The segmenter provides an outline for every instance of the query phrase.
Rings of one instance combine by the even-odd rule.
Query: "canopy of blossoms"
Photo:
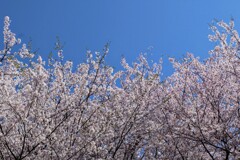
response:
[[[216,42],[216,47],[211,51],[208,59],[203,62],[189,53],[183,60],[179,61],[172,58],[170,59],[176,71],[164,81],[160,80],[161,70],[161,62],[150,65],[144,56],[140,55],[137,62],[130,65],[123,58],[121,62],[124,70],[114,72],[112,67],[108,66],[104,60],[109,51],[107,44],[102,54],[88,51],[86,61],[74,68],[72,62],[63,60],[63,51],[59,49],[54,57],[50,57],[46,63],[41,57],[31,53],[26,44],[21,44],[21,40],[16,38],[14,33],[10,29],[10,17],[5,17],[3,34],[4,38],[3,48],[0,52],[0,159],[14,159],[18,160],[27,159],[61,159],[65,160],[76,159],[197,159],[240,159],[240,39],[232,21],[228,24],[221,21],[215,26],[210,26],[214,34],[209,36],[210,40]]]

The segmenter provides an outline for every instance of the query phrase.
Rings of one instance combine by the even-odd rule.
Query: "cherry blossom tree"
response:
[[[191,54],[188,54],[181,64],[173,59],[171,59],[176,70],[172,76],[168,79],[168,91],[172,98],[167,102],[169,108],[167,109],[169,114],[168,120],[171,138],[179,155],[183,159],[192,159],[195,157],[199,157],[199,159],[236,159],[240,157],[240,130],[239,126],[240,122],[239,102],[240,90],[240,81],[239,77],[240,73],[239,63],[240,65],[239,49],[240,41],[239,36],[236,30],[234,30],[234,23],[232,20],[229,25],[221,21],[216,24],[220,27],[210,26],[214,34],[209,36],[210,40],[218,43],[214,49],[210,51],[210,57],[205,62],[201,62]]]
[[[219,21],[218,27],[212,26],[213,35],[209,36],[210,40],[218,42],[217,46],[210,52],[210,56],[204,63],[190,53],[181,61],[170,59],[175,69],[174,73],[164,81],[160,80],[162,62],[150,64],[144,55],[140,55],[137,61],[130,66],[124,58],[120,61],[124,69],[116,72],[103,61],[109,52],[107,44],[102,53],[88,51],[86,55],[86,62],[80,64],[75,68],[71,61],[65,61],[63,57],[63,50],[59,49],[55,56],[49,58],[47,63],[39,56],[32,54],[25,43],[20,46],[21,42],[10,29],[10,18],[5,16],[4,27],[4,46],[0,53],[0,159],[78,159],[197,159],[236,159],[240,157],[239,103],[240,63],[239,51],[240,39],[232,21],[228,24]]]
[[[0,155],[1,159],[141,159],[147,156],[151,157],[156,144],[155,135],[161,127],[156,121],[155,110],[159,110],[166,101],[163,90],[163,86],[159,82],[159,77],[161,70],[161,63],[149,66],[145,57],[141,55],[138,62],[130,67],[123,58],[122,65],[126,70],[113,73],[113,68],[106,65],[104,59],[108,52],[108,46],[106,46],[102,54],[98,53],[87,52],[87,58],[86,63],[81,63],[73,72],[73,65],[71,61],[63,62],[63,51],[59,49],[57,59],[50,58],[47,66],[39,55],[35,61],[34,56],[27,48],[25,43],[17,52],[17,47],[20,43],[20,40],[15,38],[15,34],[9,29],[10,22],[9,17],[5,17],[4,26],[4,48],[1,52],[0,57],[1,88],[0,109]],[[119,85],[115,85],[118,81]]]

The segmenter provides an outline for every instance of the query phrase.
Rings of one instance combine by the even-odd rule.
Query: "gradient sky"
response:
[[[236,28],[240,26],[240,0],[117,0],[20,0],[0,0],[0,21],[3,22],[4,16],[9,15],[12,21],[11,26],[12,31],[25,42],[28,42],[31,37],[33,48],[39,49],[38,53],[42,56],[46,58],[49,52],[53,50],[57,35],[64,44],[64,55],[66,59],[73,60],[75,64],[82,62],[85,57],[86,50],[101,51],[106,43],[110,41],[110,53],[107,59],[108,64],[115,67],[117,70],[121,69],[120,64],[120,60],[122,56],[126,57],[127,61],[131,63],[137,58],[140,53],[148,52],[148,56],[150,60],[158,61],[163,56],[163,71],[164,77],[170,75],[173,71],[170,64],[167,60],[169,56],[180,58],[188,52],[193,53],[198,56],[203,60],[208,57],[208,51],[213,48],[214,44],[208,41],[208,36],[211,32],[208,25],[214,19],[223,20],[227,22],[232,18],[235,18]],[[4,47],[1,43],[0,47]],[[2,37],[2,31],[0,36]]]

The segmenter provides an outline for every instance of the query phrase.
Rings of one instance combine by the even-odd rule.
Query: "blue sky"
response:
[[[163,72],[164,76],[170,75],[173,71],[170,64],[167,59],[169,56],[180,58],[187,52],[193,53],[203,59],[208,58],[208,51],[215,45],[208,41],[208,36],[211,32],[208,25],[214,19],[223,20],[228,22],[232,17],[235,18],[236,28],[239,28],[240,20],[239,0],[120,0],[39,0],[0,0],[0,19],[3,23],[4,16],[9,15],[12,21],[11,28],[23,41],[27,42],[31,36],[33,48],[39,48],[38,53],[46,58],[50,51],[53,50],[57,35],[60,37],[61,41],[65,43],[64,50],[64,55],[66,59],[74,60],[74,63],[81,63],[85,57],[86,50],[101,51],[106,43],[110,41],[110,53],[107,59],[108,64],[115,67],[117,70],[121,69],[120,64],[120,60],[122,56],[126,57],[127,61],[131,63],[137,58],[140,53],[148,52],[150,60],[158,61],[159,58],[163,57]]]

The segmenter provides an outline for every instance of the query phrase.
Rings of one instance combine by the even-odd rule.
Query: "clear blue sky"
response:
[[[0,0],[0,19],[3,23],[4,16],[9,15],[12,21],[11,27],[13,32],[17,33],[23,41],[28,41],[30,36],[33,42],[33,47],[40,49],[38,53],[46,58],[48,54],[53,49],[56,36],[59,36],[62,42],[65,42],[64,53],[65,58],[73,60],[75,64],[83,61],[87,49],[94,51],[102,51],[103,47],[107,42],[111,42],[110,47],[110,54],[107,59],[107,63],[117,69],[120,69],[120,60],[123,54],[129,63],[134,61],[142,51],[151,54],[150,58],[157,62],[160,57],[164,58],[163,72],[165,76],[170,75],[173,71],[167,61],[168,56],[181,58],[187,52],[191,52],[203,59],[208,56],[208,51],[215,45],[208,41],[208,34],[211,33],[208,24],[215,18],[221,20],[229,21],[232,16],[235,19],[236,27],[239,28],[240,20],[240,0],[117,0],[20,0]]]

